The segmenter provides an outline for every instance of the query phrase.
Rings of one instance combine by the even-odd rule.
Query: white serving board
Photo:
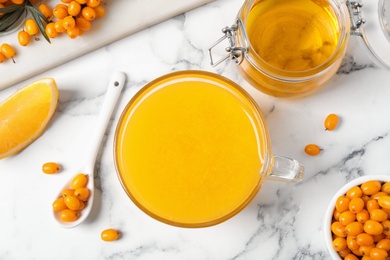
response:
[[[0,44],[5,43],[10,44],[16,48],[17,54],[15,58],[15,64],[8,60],[0,64],[0,90],[6,88],[64,63],[113,42],[160,22],[205,4],[214,0],[105,0],[104,5],[106,9],[106,16],[92,22],[92,29],[73,41],[65,35],[53,39],[50,45],[41,34],[39,37],[40,41],[33,40],[28,46],[24,47],[20,46],[17,41],[17,32],[4,36],[0,36]],[[46,2],[49,6],[53,7],[61,1],[55,0],[47,0]]]

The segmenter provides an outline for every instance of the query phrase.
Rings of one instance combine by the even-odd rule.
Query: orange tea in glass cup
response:
[[[135,204],[151,217],[168,224],[183,227],[204,227],[217,224],[230,218],[244,208],[255,197],[265,178],[290,181],[301,180],[303,173],[303,166],[294,160],[282,157],[272,156],[268,131],[259,107],[243,89],[233,82],[221,76],[202,71],[184,71],[169,74],[152,81],[139,91],[130,101],[122,113],[115,133],[114,150],[115,162],[118,175],[124,189]]]

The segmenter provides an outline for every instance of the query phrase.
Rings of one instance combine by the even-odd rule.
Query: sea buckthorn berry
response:
[[[53,13],[50,7],[49,7],[45,4],[41,4],[38,6],[38,10],[48,19],[52,17]]]
[[[352,252],[348,247],[343,250],[338,251],[339,254],[343,259],[348,255],[352,253]]]
[[[78,198],[79,200],[84,201],[88,200],[88,199],[90,196],[90,190],[88,188],[84,187],[80,187],[80,188],[75,189],[74,194],[74,196]]]
[[[370,212],[375,209],[379,209],[380,207],[377,200],[373,199],[372,199],[366,202],[366,208],[368,211],[369,212]]]
[[[386,182],[383,184],[382,185],[381,191],[385,192],[389,194],[390,194],[390,182]]]
[[[357,244],[357,237],[355,236],[348,235],[346,239],[347,243],[347,247],[351,250],[358,250],[360,246],[361,245]]]
[[[358,198],[352,198],[349,204],[349,210],[354,213],[358,213],[363,210],[365,204],[363,200],[364,199]]]
[[[94,9],[96,13],[96,18],[100,18],[105,16],[105,8],[101,5],[98,6],[92,9]]]
[[[356,221],[349,224],[345,227],[345,231],[347,235],[357,236],[359,234],[363,232],[363,224],[359,222]]]
[[[63,26],[66,30],[74,28],[76,24],[75,19],[71,16],[65,16],[67,17],[63,18]]]
[[[345,259],[343,260],[358,260],[360,259],[353,254],[349,254],[343,258]]]
[[[68,6],[68,14],[72,16],[76,16],[80,13],[81,9],[82,8],[80,3],[76,1],[71,1]]]
[[[360,187],[356,186],[355,186],[351,188],[347,191],[346,196],[350,198],[350,199],[354,198],[358,198],[362,197],[363,193]]]
[[[64,189],[63,191],[62,189],[61,195],[64,197],[72,195],[74,195],[74,191],[76,190],[72,189]]]
[[[25,30],[30,36],[34,36],[34,35],[38,34],[39,30],[37,25],[34,19],[30,18],[26,20],[25,25]]]
[[[52,174],[57,173],[61,170],[61,166],[57,163],[53,162],[47,162],[42,165],[42,172],[48,174]]]
[[[86,187],[86,186],[88,182],[88,178],[86,174],[80,173],[79,173],[72,179],[71,183],[71,187],[74,189],[80,188],[82,187]]]
[[[61,198],[58,198],[52,203],[52,207],[54,212],[59,212],[65,209],[67,209],[67,207],[64,201],[64,198],[63,197],[59,197]]]
[[[334,234],[339,237],[346,237],[347,234],[346,233],[345,226],[340,223],[341,222],[335,221],[337,222],[333,222],[331,226],[331,230],[333,233]]]
[[[390,209],[386,209],[382,207],[381,208],[382,211],[383,209],[384,213],[385,211],[389,219],[390,217]]]
[[[82,16],[86,19],[90,21],[94,20],[96,17],[96,13],[94,9],[88,6],[84,6],[86,7],[83,7],[81,13],[82,11]]]
[[[20,5],[24,3],[24,0],[11,0],[12,3]]]
[[[341,216],[341,212],[340,212],[335,209],[333,214],[333,218],[338,221],[339,219],[340,214]]]
[[[354,213],[350,211],[345,211],[341,213],[339,217],[339,222],[343,225],[345,226],[349,224],[350,223],[354,222],[356,220],[356,216],[355,213]]]
[[[371,198],[374,199],[378,200],[379,198],[383,196],[387,196],[388,194],[388,193],[381,191],[380,191],[376,193],[371,195]]]
[[[325,129],[330,131],[335,129],[338,124],[339,118],[336,114],[329,114],[326,118],[324,122]]]
[[[306,154],[313,156],[314,156],[318,155],[321,151],[321,149],[318,145],[314,144],[309,144],[305,146],[305,150]]]
[[[383,240],[379,240],[376,245],[377,248],[384,249],[386,251],[390,251],[390,239],[381,239]]]
[[[363,210],[356,214],[356,220],[361,223],[364,224],[370,217],[370,216],[369,212],[365,209],[363,209]]]
[[[376,180],[371,180],[373,181],[368,181],[362,184],[361,187],[362,190],[364,194],[369,195],[375,194],[381,190],[381,184],[380,182]]]
[[[83,210],[86,206],[86,202],[80,200],[80,205],[78,209],[79,211]]]
[[[81,30],[76,26],[72,28],[68,28],[67,30],[67,34],[70,39],[74,39],[78,37],[79,35],[80,37],[80,32]]]
[[[90,30],[91,26],[91,22],[83,17],[78,17],[76,20],[76,24],[79,29],[83,31],[87,31]]]
[[[14,48],[10,45],[6,43],[3,43],[0,47],[0,51],[6,58],[11,59],[12,59],[15,64],[14,56],[16,55],[16,52]]]
[[[3,63],[6,58],[4,54],[0,52],[0,63]]]
[[[70,195],[65,197],[64,198],[65,205],[70,209],[73,210],[78,210],[80,207],[80,200],[76,197],[72,195]]]
[[[390,236],[390,220],[386,220],[381,223],[383,227],[383,234],[387,236]]]
[[[376,248],[372,248],[370,251],[370,252],[369,256],[374,260],[386,260],[388,256],[388,254],[384,249]]]
[[[383,222],[383,221],[387,220],[388,215],[387,214],[386,212],[381,209],[375,209],[370,212],[370,217],[371,219],[379,222]]]
[[[71,0],[61,0],[61,2],[65,3],[69,3],[73,1]]]
[[[337,237],[337,238],[333,240],[332,245],[335,251],[339,251],[343,250],[347,248],[347,244],[345,238],[339,237]]]
[[[86,4],[87,0],[75,0],[81,4]]]
[[[356,256],[362,256],[361,251],[360,253],[359,249],[355,250],[352,250],[353,254]]]
[[[368,200],[369,201],[371,198],[371,196],[364,194],[363,193],[361,198],[365,201],[366,204]]]
[[[345,211],[349,210],[349,204],[351,200],[347,197],[345,196],[341,196],[337,198],[336,203],[336,210],[340,212],[341,213]]]
[[[86,5],[90,7],[94,8],[100,5],[100,0],[87,0]]]
[[[58,35],[58,33],[55,27],[55,23],[53,22],[51,22],[46,25],[45,30],[46,33],[49,38],[56,38]]]
[[[66,17],[67,15],[68,17],[68,10],[67,6],[62,4],[59,4],[55,6],[53,10],[53,16],[59,19],[62,19]]]
[[[66,32],[66,30],[63,25],[63,21],[64,20],[60,19],[58,20],[54,23],[54,27],[55,29],[58,33],[62,33]]]
[[[390,209],[390,196],[383,196],[379,198],[378,201],[379,206],[381,206],[381,207],[386,209]]]
[[[104,241],[109,242],[117,240],[119,237],[119,232],[117,230],[113,229],[106,229],[101,232],[101,239]]]
[[[383,233],[379,235],[373,235],[374,241],[376,243],[380,241],[381,240],[386,238],[386,237]]]
[[[373,220],[370,219],[365,222],[363,227],[364,231],[365,232],[372,235],[379,235],[383,232],[383,228],[382,224],[374,220]]]
[[[60,220],[64,221],[65,222],[72,222],[78,219],[80,215],[80,213],[76,211],[68,209],[66,209],[61,211],[59,216]]]
[[[18,41],[21,46],[27,46],[30,42],[30,35],[26,32],[22,30],[18,34]]]
[[[361,245],[365,246],[369,246],[374,244],[374,240],[372,235],[365,233],[360,233],[362,234],[358,234],[356,238],[358,244]]]
[[[369,256],[371,249],[375,247],[374,245],[370,245],[368,246],[361,246],[359,247],[359,251],[361,256]]]
[[[82,31],[78,26],[76,26],[78,30],[78,37],[82,36],[84,33],[83,29]]]

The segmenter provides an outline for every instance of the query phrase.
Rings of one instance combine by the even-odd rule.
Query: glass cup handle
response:
[[[266,179],[273,180],[291,182],[298,182],[302,180],[304,172],[304,166],[296,160],[285,157],[279,156],[274,156],[273,155],[271,164],[272,166],[271,172],[266,176]]]

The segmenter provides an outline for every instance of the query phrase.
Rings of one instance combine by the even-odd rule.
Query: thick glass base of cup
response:
[[[238,67],[239,72],[247,82],[260,91],[266,94],[277,97],[288,98],[297,98],[307,96],[318,90],[331,80],[337,72],[343,60],[344,54],[343,54],[330,66],[326,70],[318,73],[312,77],[298,78],[281,78],[271,77],[253,66],[249,60],[245,58]]]

